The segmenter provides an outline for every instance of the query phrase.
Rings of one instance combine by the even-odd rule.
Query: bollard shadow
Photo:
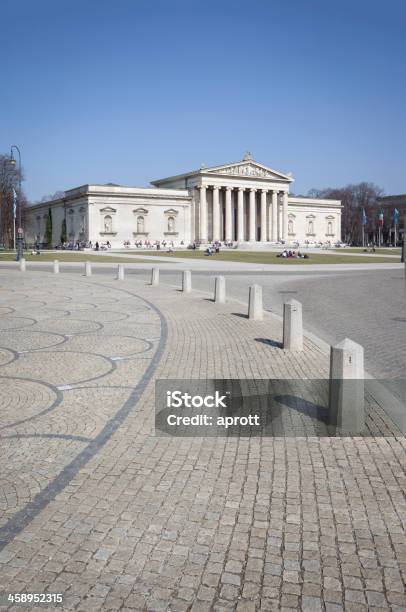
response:
[[[213,298],[203,298],[203,300],[207,302],[214,303],[215,301],[215,299]]]
[[[327,425],[328,423],[328,411],[327,407],[310,401],[298,396],[286,394],[287,395],[274,395],[273,400],[297,412],[322,422]]]
[[[391,319],[394,321],[399,322],[406,322],[406,318],[402,317],[395,317]]]
[[[281,290],[283,291],[278,291],[279,294],[296,294],[299,292],[295,290]]]
[[[242,318],[247,319],[248,319],[248,315],[244,313],[239,313],[233,312],[235,313],[231,313],[233,317],[234,316]]]
[[[260,343],[270,346],[278,348],[283,348],[283,343],[279,341],[274,340],[267,338],[255,338],[254,340]]]

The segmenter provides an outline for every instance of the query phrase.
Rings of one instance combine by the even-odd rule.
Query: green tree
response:
[[[61,228],[61,232],[60,239],[62,244],[66,242],[67,240],[67,230],[66,221],[65,217],[62,221]]]
[[[47,244],[48,248],[52,246],[52,212],[49,208],[46,223],[45,236],[45,240]]]

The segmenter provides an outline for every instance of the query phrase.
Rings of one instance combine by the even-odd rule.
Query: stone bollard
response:
[[[118,264],[117,276],[117,280],[124,280],[125,276],[125,269],[123,264]]]
[[[91,263],[88,260],[85,264],[85,276],[89,277],[90,276],[92,275]]]
[[[182,274],[182,291],[185,293],[190,293],[192,289],[191,273],[192,272],[188,270],[184,270]]]
[[[59,260],[54,260],[53,265],[53,272],[54,274],[58,274],[59,272]]]
[[[219,277],[215,277],[215,282],[214,301],[215,303],[224,304],[226,301],[226,294],[225,277],[223,276],[217,276]]]
[[[249,319],[258,320],[262,320],[263,318],[262,290],[262,287],[258,285],[253,285],[249,287],[249,294],[248,317]]]
[[[364,395],[364,351],[362,346],[347,338],[341,342],[331,347],[330,360],[329,403],[329,424],[338,427],[342,432],[353,433],[359,433],[365,428]]]
[[[21,258],[19,268],[21,272],[25,272],[26,270],[26,262],[25,258]]]
[[[159,268],[152,268],[151,279],[151,285],[154,286],[158,286],[159,284]]]
[[[284,303],[283,316],[283,348],[287,350],[300,351],[303,349],[303,337],[302,314],[302,304],[296,300],[292,299]]]

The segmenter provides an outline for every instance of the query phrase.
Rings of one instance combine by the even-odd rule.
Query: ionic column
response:
[[[283,239],[287,241],[288,239],[288,194],[287,192],[283,192],[282,214],[282,233]]]
[[[249,242],[256,242],[256,201],[255,197],[256,189],[251,188],[249,198]]]
[[[261,221],[260,236],[261,242],[266,242],[267,238],[266,215],[266,200],[267,190],[262,188],[261,193]]]
[[[278,239],[278,208],[277,193],[274,189],[272,192],[272,231],[271,235],[272,239],[272,242],[276,242]]]
[[[220,215],[219,194],[219,186],[213,186],[213,241],[220,241]]]
[[[232,237],[232,210],[231,199],[232,187],[226,187],[225,210],[225,237],[226,241],[231,241]]]
[[[238,188],[237,212],[237,228],[238,234],[237,232],[238,242],[244,242],[244,207],[243,203],[244,193],[244,188]]]
[[[200,241],[204,243],[208,241],[208,220],[207,207],[206,186],[201,184],[200,189]]]

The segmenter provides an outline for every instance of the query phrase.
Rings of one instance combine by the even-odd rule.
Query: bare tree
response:
[[[61,199],[65,197],[65,192],[59,190],[55,192],[55,193],[42,196],[39,200],[36,201],[36,203],[42,203],[54,200]]]
[[[0,154],[0,244],[9,247],[13,247],[13,189],[18,193],[19,178],[20,169],[10,164],[10,157],[6,155]],[[28,204],[25,196],[22,192],[21,196],[22,214],[22,219],[24,219],[24,211]]]
[[[378,198],[382,196],[384,192],[380,187],[372,183],[364,182],[356,184],[350,184],[344,187],[340,188],[313,189],[308,192],[308,197],[337,199],[341,200],[343,206],[342,213],[342,237],[344,241],[350,243],[361,244],[362,238],[362,209],[365,209],[367,220],[367,224],[365,228],[365,233],[373,235],[376,229],[378,217],[378,209],[379,207]]]

